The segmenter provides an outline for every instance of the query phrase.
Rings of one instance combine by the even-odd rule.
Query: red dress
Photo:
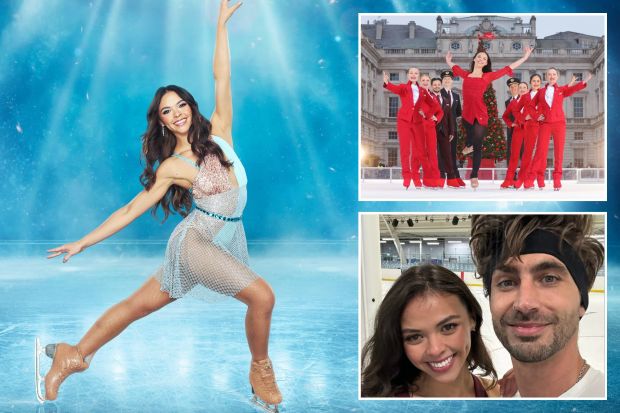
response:
[[[462,89],[463,99],[463,103],[462,118],[472,125],[476,119],[480,125],[486,126],[488,123],[488,111],[483,99],[484,93],[489,85],[495,80],[507,75],[513,75],[512,69],[508,66],[496,71],[484,73],[481,78],[473,77],[469,77],[470,72],[463,69],[456,64],[452,68],[454,75],[463,78],[463,85]]]

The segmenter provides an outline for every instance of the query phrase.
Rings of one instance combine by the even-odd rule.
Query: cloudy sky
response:
[[[596,36],[601,36],[605,34],[606,28],[604,15],[584,14],[535,14],[537,21],[537,37],[540,38],[564,31],[571,31]],[[412,20],[419,25],[435,31],[436,29],[436,19],[439,14],[433,13],[425,14],[368,14],[362,15],[361,20],[364,23],[381,18],[387,19],[389,23],[396,24],[405,24]],[[533,14],[500,14],[501,16],[512,17],[521,17],[524,22],[528,22]],[[451,14],[440,14],[445,21],[450,17],[467,17],[477,14]]]

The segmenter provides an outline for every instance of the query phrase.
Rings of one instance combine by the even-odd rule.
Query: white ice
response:
[[[528,190],[500,189],[501,181],[480,180],[478,189],[474,190],[470,187],[470,183],[467,179],[465,189],[454,189],[446,187],[442,189],[433,189],[429,188],[415,189],[412,183],[408,190],[403,187],[401,179],[386,180],[372,179],[364,179],[360,184],[359,198],[363,201],[456,201],[467,200],[480,201],[485,200],[502,201],[606,201],[606,184],[602,182],[579,182],[572,180],[562,181],[562,187],[560,191],[553,191],[553,181],[547,181],[544,190],[534,189]]]

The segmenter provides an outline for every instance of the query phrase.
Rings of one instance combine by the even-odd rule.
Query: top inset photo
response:
[[[364,201],[459,201],[463,200],[540,201],[607,201],[606,162],[606,90],[607,14],[363,14],[359,16],[359,161],[359,200]]]

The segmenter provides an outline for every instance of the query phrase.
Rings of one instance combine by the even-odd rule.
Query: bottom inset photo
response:
[[[530,214],[510,215],[459,213],[446,214],[362,213],[360,217],[360,281],[359,306],[360,398],[489,398],[494,397],[531,398],[600,399],[606,398],[606,223],[606,214]]]

